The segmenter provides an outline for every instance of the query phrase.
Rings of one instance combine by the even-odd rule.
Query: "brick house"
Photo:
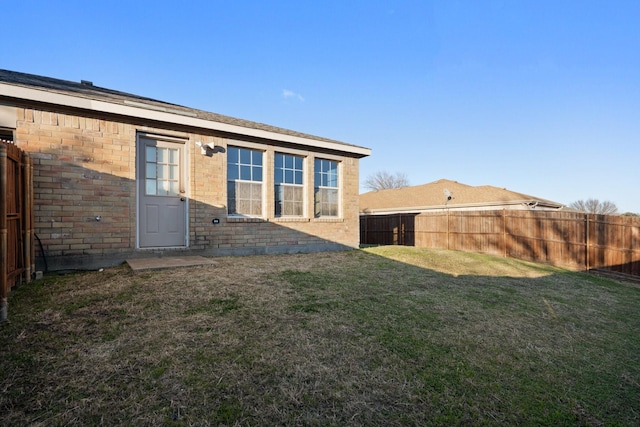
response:
[[[487,185],[479,186],[472,186],[446,179],[441,179],[425,184],[395,189],[389,189],[364,193],[359,196],[360,215],[367,216],[429,212],[452,211],[513,210],[544,210],[553,211],[564,209],[564,204],[502,188]]]
[[[395,189],[388,189],[361,194],[359,198],[361,244],[390,244],[429,247],[449,247],[449,213],[454,212],[461,213],[460,218],[466,218],[465,213],[471,218],[483,211],[556,211],[565,210],[564,204],[490,185],[472,186],[446,179],[441,179],[425,184]],[[460,231],[473,229],[478,225],[472,222],[457,222],[458,229],[455,236],[465,236]],[[482,238],[489,236],[485,231],[492,228],[492,221],[487,221],[480,226],[483,231]],[[447,238],[442,245],[442,238]]]
[[[35,220],[35,233],[40,241],[49,269],[93,268],[118,264],[129,258],[164,255],[238,255],[326,251],[358,247],[359,241],[358,206],[359,159],[371,154],[370,149],[333,140],[172,104],[99,87],[87,81],[73,82],[0,69],[0,138],[12,140],[33,159]]]

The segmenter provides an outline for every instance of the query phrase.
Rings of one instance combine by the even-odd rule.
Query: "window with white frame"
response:
[[[303,167],[304,161],[303,157],[293,155],[289,154],[275,153],[274,162],[275,216],[303,216],[304,210],[304,204]]]
[[[231,146],[227,148],[227,181],[228,203],[228,211],[229,215],[262,216],[263,196],[263,152],[261,151]]]
[[[322,217],[326,216],[330,217],[335,217],[339,216],[339,191],[338,168],[338,162],[324,159],[315,159],[314,164],[314,191],[315,217]]]

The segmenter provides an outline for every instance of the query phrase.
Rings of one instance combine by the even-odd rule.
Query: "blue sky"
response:
[[[621,212],[640,212],[640,1],[542,0],[378,1],[374,0],[270,1],[66,1],[2,0],[3,46],[0,68],[77,81],[84,79],[100,86],[317,135],[371,148],[373,155],[361,161],[361,180],[378,171],[405,173],[413,186],[445,178],[472,185],[492,185],[568,204],[576,200],[591,198],[614,201]]]

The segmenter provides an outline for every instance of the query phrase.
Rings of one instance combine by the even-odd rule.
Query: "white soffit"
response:
[[[46,103],[68,107],[84,109],[98,112],[115,114],[157,121],[226,132],[314,147],[356,154],[362,156],[369,156],[372,150],[368,148],[319,140],[229,124],[203,119],[180,113],[181,114],[156,109],[143,103],[129,101],[126,105],[112,103],[48,91],[0,83],[0,95],[21,99]]]

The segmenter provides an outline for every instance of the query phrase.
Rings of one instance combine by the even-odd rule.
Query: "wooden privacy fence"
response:
[[[590,270],[597,269],[631,275],[640,276],[640,218],[627,216],[596,215],[572,212],[499,210],[501,211],[464,211],[432,212],[416,214],[401,214],[360,217],[361,244],[393,244],[476,252],[547,263],[568,268]]]
[[[22,281],[30,282],[35,265],[35,254],[33,244],[33,192],[32,163],[28,156],[13,144],[5,141],[0,141],[0,321],[7,320],[8,294],[12,287]]]

